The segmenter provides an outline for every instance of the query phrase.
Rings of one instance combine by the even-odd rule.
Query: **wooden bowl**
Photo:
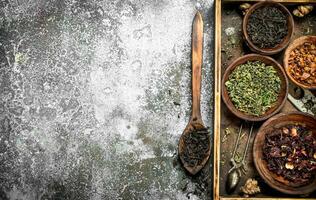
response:
[[[303,36],[293,41],[286,50],[284,55],[283,62],[286,73],[292,82],[300,87],[308,89],[316,89],[316,84],[314,85],[306,85],[297,81],[297,80],[292,77],[289,67],[288,62],[290,55],[291,52],[298,47],[306,42],[311,42],[315,44],[316,44],[316,36]]]
[[[273,59],[269,57],[256,54],[249,54],[239,58],[229,65],[230,66],[226,69],[222,79],[222,98],[224,102],[228,108],[233,114],[242,119],[249,121],[262,121],[267,119],[279,112],[282,107],[284,106],[288,93],[288,81],[285,73],[283,69],[278,62]],[[274,106],[267,110],[263,115],[259,116],[250,115],[246,113],[239,111],[234,105],[229,96],[228,92],[224,83],[228,80],[229,76],[236,67],[247,62],[248,61],[260,61],[266,64],[266,65],[270,65],[274,67],[276,69],[281,80],[281,88],[279,96]]]
[[[262,1],[264,2],[259,2],[253,5],[247,12],[243,19],[242,28],[243,33],[243,37],[251,51],[264,55],[272,55],[276,54],[280,52],[288,45],[293,34],[294,28],[294,22],[293,18],[291,14],[286,7],[279,3],[278,3],[271,1]],[[271,6],[279,8],[287,17],[288,33],[280,44],[272,48],[260,48],[254,45],[249,36],[247,30],[247,26],[249,19],[250,15],[257,9],[266,6]]]
[[[306,125],[308,129],[314,130],[313,133],[314,137],[316,137],[316,118],[311,115],[298,112],[294,112],[286,114],[282,113],[275,116],[266,121],[260,128],[258,132],[254,141],[253,149],[253,153],[254,163],[257,170],[264,181],[271,187],[279,191],[287,194],[296,195],[311,194],[316,188],[316,177],[310,184],[299,187],[290,186],[289,184],[282,183],[283,177],[277,175],[272,172],[267,168],[267,164],[263,157],[263,147],[265,139],[265,135],[270,132],[274,129],[290,124],[298,123],[302,123]]]

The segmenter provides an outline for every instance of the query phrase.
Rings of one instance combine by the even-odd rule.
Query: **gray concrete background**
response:
[[[192,178],[185,173],[177,159],[177,146],[178,140],[189,119],[191,104],[191,67],[190,54],[192,20],[197,9],[202,11],[204,19],[204,58],[202,90],[202,114],[206,125],[210,127],[212,122],[213,60],[213,1],[173,0],[175,1],[157,0],[142,1],[138,0],[0,0],[0,199],[20,200],[59,199],[210,199],[210,163],[199,176]]]

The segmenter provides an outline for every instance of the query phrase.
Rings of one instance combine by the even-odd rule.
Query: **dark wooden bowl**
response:
[[[256,137],[254,141],[253,150],[254,163],[257,170],[264,181],[271,187],[279,191],[287,194],[296,195],[311,194],[316,188],[316,177],[310,184],[299,187],[284,183],[284,178],[275,174],[268,169],[266,161],[263,158],[263,154],[262,150],[264,143],[265,139],[265,135],[273,130],[273,129],[282,127],[283,126],[296,123],[301,123],[306,125],[309,129],[313,130],[313,135],[316,139],[316,118],[311,115],[306,114],[298,112],[294,112],[289,114],[281,113],[273,117],[268,120],[262,125],[257,133]]]
[[[310,89],[316,89],[316,84],[312,85],[306,85],[297,81],[297,80],[292,77],[289,67],[288,62],[290,55],[291,52],[299,46],[304,44],[306,42],[311,42],[315,44],[316,44],[316,36],[303,36],[293,41],[286,50],[284,56],[283,60],[284,68],[286,72],[287,75],[293,83],[303,88]]]
[[[276,54],[280,52],[288,45],[293,34],[294,26],[294,22],[293,18],[291,14],[286,7],[279,3],[278,3],[271,1],[263,1],[255,4],[249,9],[243,19],[242,28],[243,33],[243,37],[251,51],[264,55],[272,55]],[[247,26],[250,15],[257,9],[261,7],[265,7],[266,6],[273,6],[279,8],[287,17],[288,33],[281,43],[276,46],[272,48],[260,48],[254,45],[249,36],[247,30]]]
[[[222,81],[222,98],[224,102],[228,108],[233,114],[242,119],[249,121],[263,121],[269,118],[279,112],[284,105],[288,94],[288,81],[285,73],[282,67],[278,62],[273,59],[269,57],[256,54],[250,54],[243,56],[234,61],[226,70],[223,76]],[[224,83],[228,80],[229,76],[236,67],[247,62],[248,61],[260,61],[268,65],[275,67],[281,80],[281,88],[279,96],[274,106],[267,110],[263,115],[259,116],[250,115],[240,111],[235,107],[229,96],[228,92]]]

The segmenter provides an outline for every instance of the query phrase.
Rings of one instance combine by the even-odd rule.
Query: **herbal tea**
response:
[[[252,62],[248,62],[236,67],[232,73],[230,74],[228,79],[225,83],[229,96],[235,107],[239,110],[250,115],[259,116],[265,113],[268,109],[272,107],[277,100],[280,92],[281,84],[281,80],[278,74],[276,69],[272,66],[268,66],[263,63],[259,61],[254,61]]]
[[[265,139],[265,143],[263,147],[263,151],[264,159],[266,160],[268,169],[278,175],[283,177],[285,180],[289,181],[291,185],[300,186],[308,184],[315,176],[316,168],[316,140],[313,136],[312,131],[301,125],[288,125],[275,130],[266,135]]]
[[[315,86],[316,84],[316,44],[310,43],[311,42],[307,42],[293,50],[290,54],[290,56],[288,62],[289,67],[291,76],[297,81],[301,83],[302,84],[309,86]]]
[[[254,45],[260,48],[273,48],[282,42],[287,35],[288,34],[287,19],[286,15],[279,9],[277,7],[267,6],[265,7],[259,8],[250,15],[249,20],[247,26],[247,32],[251,40]]]

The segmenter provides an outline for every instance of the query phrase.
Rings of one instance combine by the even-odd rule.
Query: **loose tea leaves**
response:
[[[295,80],[305,85],[310,86],[316,86],[316,44],[315,44],[307,42],[293,50],[290,54],[288,62],[290,74]]]
[[[185,148],[183,154],[183,158],[185,161],[190,167],[194,167],[200,164],[203,160],[207,154],[209,150],[209,137],[207,129],[194,129],[189,133],[184,136],[184,146]]]
[[[314,178],[316,170],[316,140],[311,130],[302,125],[288,125],[277,129],[276,129],[266,135],[264,144],[263,149],[263,154],[265,161],[266,159],[268,169],[278,175],[298,186],[306,185]]]
[[[270,108],[274,105],[278,98],[281,86],[281,82],[280,78],[277,73],[276,69],[272,66],[267,66],[263,63],[259,61],[255,61],[253,62],[248,62],[235,68],[233,72],[230,74],[229,79],[225,83],[229,96],[235,107],[239,110],[250,115],[259,116],[263,114]]]
[[[265,6],[267,7],[262,7],[255,10],[249,17],[247,28],[247,32],[250,38],[254,45],[260,48],[273,48],[282,42],[287,35],[288,34],[287,19],[286,15],[279,9],[275,7],[269,6]]]

